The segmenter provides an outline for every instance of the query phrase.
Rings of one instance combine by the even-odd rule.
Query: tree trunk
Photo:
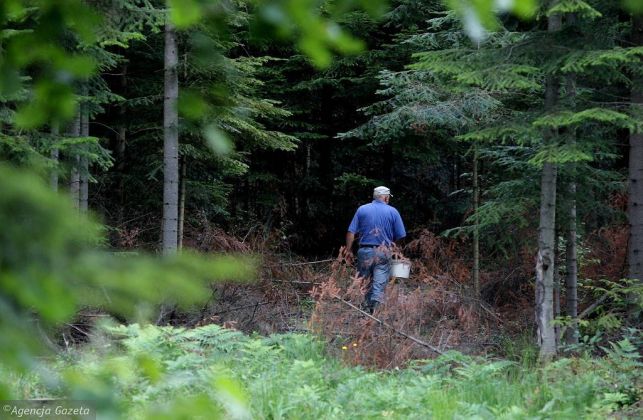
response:
[[[58,192],[58,172],[59,150],[57,147],[52,147],[50,153],[50,157],[52,161],[53,166],[50,175],[50,186],[53,192]],[[57,123],[53,123],[51,129],[51,133],[54,141],[58,139],[59,133],[59,127]]]
[[[557,319],[561,314],[561,308],[560,304],[561,298],[561,282],[560,273],[556,272],[554,276],[554,281],[553,302],[554,308],[553,319]],[[558,348],[560,341],[560,325],[554,325],[554,331],[556,343],[556,348]]]
[[[628,278],[643,281],[643,133],[631,132],[629,142],[629,186],[628,217],[630,228],[628,248]],[[633,107],[638,107],[634,115],[640,115],[643,104],[643,79],[639,77],[634,79],[631,92],[631,100]],[[643,16],[633,17],[633,43],[638,46],[643,45]],[[635,305],[630,305],[630,317],[637,316],[638,312]]]
[[[578,332],[578,307],[577,284],[578,269],[577,265],[576,220],[576,181],[570,181],[568,191],[570,204],[566,246],[566,315],[571,318],[571,323],[565,331],[565,342],[568,344],[578,344],[579,333]]]
[[[119,201],[118,212],[118,225],[121,225],[124,219],[125,199],[125,156],[127,135],[126,124],[126,107],[125,103],[122,103],[119,108],[119,116],[120,124],[118,128],[118,134],[116,138],[116,171],[118,175],[118,197]],[[122,91],[126,93],[127,81],[127,62],[122,67],[120,80]]]
[[[310,140],[306,142],[306,160],[305,169],[306,183],[309,184],[310,182],[311,162],[312,148],[312,144]],[[312,211],[312,207],[310,204],[310,191],[307,189],[305,193],[305,206],[307,214],[305,215],[308,217],[313,217]],[[299,214],[299,203],[296,206],[296,214]]]
[[[184,223],[185,215],[186,185],[186,160],[185,155],[181,160],[181,165],[180,184],[179,207],[178,239],[178,249],[181,250],[182,249],[183,241]]]
[[[566,315],[571,318],[571,322],[565,331],[565,344],[572,345],[578,344],[579,339],[578,324],[578,298],[577,293],[578,273],[577,250],[577,223],[576,194],[577,190],[576,177],[576,165],[572,162],[569,166],[571,179],[568,186],[569,212],[566,239],[566,290],[565,294],[566,310]],[[570,105],[575,112],[576,90],[576,74],[572,73],[566,77],[567,85],[567,94],[570,100]],[[568,17],[568,24],[572,25],[576,24],[576,15],[571,13]],[[576,134],[574,130],[571,137],[570,144],[574,146]]]
[[[553,292],[555,269],[555,219],[557,166],[551,163],[545,163],[542,171],[541,182],[541,204],[540,208],[539,245],[536,267],[536,320],[538,328],[538,342],[540,349],[540,356],[545,359],[550,358],[556,354],[555,333],[552,323],[553,317]]]
[[[176,253],[178,234],[178,189],[179,181],[178,154],[178,111],[177,107],[178,89],[178,79],[177,72],[178,54],[175,29],[169,19],[165,27],[165,49],[164,66],[165,70],[164,97],[164,182],[163,205],[162,248],[164,255]]]
[[[79,172],[80,162],[80,158],[78,154],[74,154],[72,157],[72,165],[70,181],[70,192],[72,203],[75,209],[79,209],[80,205],[80,177]],[[81,110],[79,106],[77,113],[71,126],[70,133],[71,137],[79,137],[81,129]]]
[[[479,227],[478,212],[480,201],[480,193],[478,175],[478,164],[479,158],[478,149],[478,145],[474,143],[473,172],[473,200],[474,222],[475,223],[473,233],[473,279],[475,296],[480,297],[480,282],[479,265],[480,261],[479,254]]]
[[[80,159],[80,165],[79,176],[80,180],[79,203],[79,208],[81,213],[86,213],[88,209],[88,190],[89,168],[87,156],[83,155]],[[81,137],[89,137],[89,111],[87,103],[81,106]],[[87,146],[83,144],[83,149],[87,149]],[[86,95],[86,88],[85,93]]]
[[[536,266],[535,306],[537,329],[537,339],[540,350],[540,358],[544,360],[550,359],[557,354],[555,329],[552,324],[554,311],[553,302],[555,267],[555,230],[557,166],[550,162],[544,162],[541,178],[541,200],[540,204],[539,243]],[[545,95],[545,109],[551,111],[556,103],[558,95],[558,81],[553,75],[549,75],[546,80]],[[562,22],[560,15],[551,15],[548,19],[548,32],[554,32],[560,30]],[[547,132],[545,136],[545,142],[551,141],[554,132]]]

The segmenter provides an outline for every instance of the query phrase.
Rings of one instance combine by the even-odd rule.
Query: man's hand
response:
[[[345,246],[340,250],[340,254],[345,261],[349,264],[352,264],[354,260],[354,256],[352,251],[352,247],[355,237],[353,233],[349,231],[346,235],[346,239]]]
[[[348,264],[353,264],[354,260],[354,255],[351,249],[345,248],[347,247],[343,247],[340,251],[341,258]]]

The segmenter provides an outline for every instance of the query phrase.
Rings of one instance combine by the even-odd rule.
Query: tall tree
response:
[[[72,148],[71,164],[70,189],[70,194],[74,208],[79,209],[80,207],[80,155]],[[70,132],[71,137],[80,137],[81,133],[81,108],[79,106],[75,117],[71,125]]]
[[[473,236],[473,268],[472,273],[475,296],[480,297],[480,267],[479,238],[480,235],[479,220],[480,190],[479,183],[479,148],[478,144],[473,144],[473,170],[472,174],[473,202],[474,221]]]
[[[178,111],[178,76],[177,72],[178,56],[177,38],[175,29],[168,16],[165,28],[164,79],[164,108],[163,118],[164,140],[164,156],[163,171],[164,175],[163,204],[162,247],[163,253],[167,255],[175,253],[177,248],[178,232],[179,168]]]
[[[535,309],[537,328],[537,339],[540,349],[540,357],[547,360],[556,354],[556,336],[553,322],[554,304],[553,300],[555,273],[556,237],[555,233],[557,165],[547,159],[543,164],[541,180],[540,216],[536,270],[535,301]],[[549,74],[546,79],[545,94],[545,110],[551,112],[556,104],[558,97],[558,80],[555,75]],[[552,33],[560,30],[562,23],[561,14],[553,13],[548,18],[548,32]],[[551,142],[554,134],[552,129],[547,129],[545,142]]]
[[[629,191],[628,214],[630,229],[628,248],[628,278],[643,281],[643,133],[637,130],[632,130],[629,139]],[[640,66],[634,69],[631,92],[631,99],[634,115],[640,117],[643,113],[643,73]],[[634,46],[643,46],[643,15],[633,16],[632,37]]]
[[[183,247],[183,239],[185,219],[185,211],[186,189],[186,170],[187,164],[184,156],[180,161],[180,174],[179,197],[178,224],[178,242],[177,247],[180,251]]]
[[[566,290],[565,294],[566,314],[571,319],[571,323],[565,331],[565,342],[568,344],[578,344],[578,290],[577,290],[578,278],[577,241],[577,207],[576,198],[577,186],[575,176],[575,169],[576,165],[572,162],[569,166],[571,179],[568,185],[567,197],[569,202],[565,257],[566,267],[566,275],[565,280]],[[567,92],[569,97],[573,101],[576,94],[576,77],[573,73],[567,76]],[[570,140],[571,143],[575,142],[575,134],[571,134]]]
[[[82,146],[84,153],[81,155],[79,165],[79,209],[81,213],[86,213],[88,209],[89,167],[89,163],[86,151],[87,147],[84,143]],[[89,107],[87,101],[81,103],[80,107],[81,113],[81,122],[80,133],[81,137],[88,138],[89,136]],[[87,91],[85,87],[84,93],[87,97]]]
[[[571,178],[568,185],[567,197],[569,202],[568,218],[565,255],[566,269],[565,285],[566,289],[565,293],[566,315],[570,318],[571,322],[565,331],[565,342],[570,345],[577,344],[579,335],[578,330],[578,289],[577,291],[578,277],[577,244],[577,208],[576,197],[577,187],[575,170],[576,166],[575,162],[571,162],[569,166]],[[566,91],[570,104],[570,108],[575,111],[576,91],[576,73],[570,73],[565,77],[566,85]],[[577,24],[577,17],[575,13],[571,13],[566,16],[568,26],[572,26]],[[569,139],[570,146],[574,147],[576,140],[576,128],[572,128]]]
[[[59,154],[59,150],[56,146],[52,146],[50,153],[50,158],[52,161],[53,167],[50,174],[50,187],[54,192],[58,191],[59,176],[58,169]],[[56,141],[59,135],[59,126],[57,122],[53,122],[51,128],[52,142]]]

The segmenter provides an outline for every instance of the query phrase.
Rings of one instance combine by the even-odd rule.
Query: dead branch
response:
[[[581,319],[587,316],[593,312],[596,308],[608,298],[608,294],[604,295],[595,302],[588,307],[582,312],[578,315],[578,319]]]

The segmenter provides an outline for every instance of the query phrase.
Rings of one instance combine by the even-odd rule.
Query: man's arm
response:
[[[395,211],[395,218],[393,226],[394,226],[394,241],[399,245],[401,242],[406,236],[406,232],[404,224],[398,211],[396,209]]]
[[[348,263],[352,263],[353,259],[352,245],[355,239],[355,233],[358,232],[359,224],[359,208],[353,218],[349,226],[345,239],[345,246],[343,252],[343,257]]]
[[[355,234],[349,231],[346,235],[346,239],[345,246],[346,250],[351,251],[352,251],[352,246],[355,238]]]
[[[345,259],[347,263],[352,264],[354,257],[352,250],[352,246],[355,238],[355,234],[349,231],[348,231],[346,235],[346,239],[345,246],[342,252],[342,253],[341,257]]]

